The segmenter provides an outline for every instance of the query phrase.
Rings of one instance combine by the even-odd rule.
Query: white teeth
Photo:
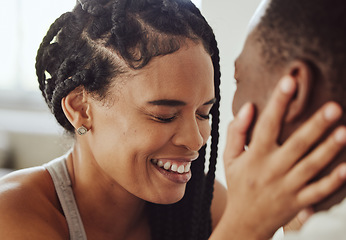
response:
[[[186,173],[190,171],[191,163],[190,161],[185,167],[185,171],[184,172]]]
[[[170,162],[166,162],[164,165],[164,169],[169,170],[171,167],[171,163]]]
[[[184,173],[185,168],[184,167],[182,164],[180,167],[179,165],[178,171],[177,169],[178,173],[182,174],[183,173]]]
[[[174,163],[172,163],[168,161],[165,164],[162,160],[152,159],[152,163],[157,165],[158,167],[163,168],[166,170],[171,170],[169,171],[175,172],[180,174],[187,173],[190,171],[191,166],[191,162],[189,162],[185,165],[187,166],[181,165],[179,166],[178,164]]]
[[[163,167],[164,165],[162,161],[160,159],[157,164],[159,167]]]
[[[178,166],[175,164],[174,163],[171,167],[171,171],[176,172],[177,172]]]

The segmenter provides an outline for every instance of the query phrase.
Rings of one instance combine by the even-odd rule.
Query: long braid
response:
[[[201,226],[207,226],[200,229],[199,232],[199,237],[196,239],[207,239],[210,235],[212,230],[211,227],[211,215],[210,208],[213,196],[215,176],[216,166],[218,154],[219,130],[220,114],[219,109],[221,97],[220,94],[220,81],[221,77],[220,66],[220,62],[219,51],[217,46],[217,42],[214,35],[210,38],[210,46],[212,55],[212,59],[214,70],[214,79],[215,97],[217,100],[211,110],[212,120],[211,143],[209,164],[205,182],[205,190],[203,198],[202,213],[200,217],[205,223],[201,223]],[[206,22],[199,9],[195,7],[191,7],[190,3],[190,11],[198,16]],[[210,30],[212,32],[211,27]]]
[[[152,233],[152,240],[190,239],[189,240],[199,239],[199,233],[202,228],[200,224],[202,219],[200,218],[202,210],[202,202],[204,191],[204,184],[205,178],[204,171],[205,149],[205,145],[199,152],[199,158],[192,163],[191,169],[193,177],[188,183],[185,195],[182,200],[175,204],[169,205],[162,205],[149,203],[150,218]]]
[[[169,240],[176,239],[201,240],[209,238],[211,230],[211,219],[210,208],[213,192],[217,154],[220,94],[219,90],[220,80],[219,54],[213,32],[197,7],[190,0],[79,0],[79,3],[71,13],[63,14],[51,27],[38,50],[36,68],[40,88],[47,103],[59,123],[68,131],[73,133],[74,129],[65,116],[61,107],[61,99],[79,86],[83,86],[85,90],[105,99],[109,87],[112,81],[116,81],[116,77],[130,69],[140,69],[147,65],[153,57],[165,55],[175,52],[184,44],[184,39],[189,39],[198,43],[202,43],[206,51],[211,55],[214,68],[214,74],[215,96],[217,101],[211,110],[212,123],[211,149],[208,173],[205,175],[206,145],[199,152],[199,158],[191,164],[192,177],[186,187],[185,197],[177,203],[169,205],[163,205],[148,203],[149,220],[153,240]],[[52,76],[46,80],[46,73]]]
[[[204,219],[207,221],[210,221],[209,224],[205,224],[209,227],[204,229],[206,231],[203,236],[210,235],[212,230],[211,216],[210,207],[212,202],[213,196],[215,176],[216,166],[218,154],[219,131],[220,111],[219,113],[220,97],[220,92],[219,88],[220,84],[220,78],[221,76],[219,62],[220,62],[219,53],[217,46],[217,42],[214,38],[212,42],[213,52],[212,59],[214,67],[214,75],[215,97],[218,99],[214,105],[211,110],[212,120],[212,126],[211,143],[209,164],[208,171],[206,178],[206,183],[204,200],[203,209],[206,210]]]
[[[190,225],[191,223],[190,230],[190,239],[199,239],[199,231],[201,230],[201,226],[200,224],[201,220],[202,206],[202,201],[204,193],[205,183],[205,175],[204,171],[205,161],[206,146],[205,146],[199,151],[200,157],[196,161],[201,160],[191,167],[194,167],[192,173],[197,177],[193,180],[191,180],[191,188],[193,188],[193,194],[190,205],[191,204],[190,208],[192,208],[191,214]]]

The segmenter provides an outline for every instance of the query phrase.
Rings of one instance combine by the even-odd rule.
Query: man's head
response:
[[[293,77],[297,84],[297,91],[288,108],[283,124],[283,128],[278,141],[282,144],[295,129],[296,129],[321,106],[328,101],[335,101],[341,104],[344,109],[346,108],[346,66],[346,3],[342,0],[264,0],[252,20],[250,31],[241,54],[237,59],[235,65],[235,77],[237,81],[237,90],[234,97],[233,106],[233,112],[237,113],[240,107],[246,102],[251,101],[256,105],[258,115],[262,111],[279,79],[286,75]],[[331,165],[321,173],[321,177],[329,172],[333,166]],[[345,153],[342,154],[334,164],[345,160]],[[346,190],[338,197],[345,197]],[[331,204],[336,202],[340,199],[332,200]],[[342,123],[346,122],[343,116]]]
[[[285,75],[290,75],[295,78],[298,85],[298,90],[287,112],[283,133],[278,141],[283,142],[289,135],[296,128],[304,121],[319,107],[328,100],[334,100],[346,107],[346,99],[344,95],[346,88],[346,44],[346,3],[341,0],[312,0],[308,1],[294,0],[271,0],[263,1],[251,22],[251,29],[242,52],[236,61],[236,68],[235,77],[237,81],[237,91],[234,98],[233,111],[236,113],[244,102],[251,101],[256,104],[259,114],[266,104],[273,89],[279,79]]]

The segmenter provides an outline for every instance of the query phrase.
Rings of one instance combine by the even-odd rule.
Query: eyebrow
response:
[[[212,99],[203,104],[204,105],[211,105],[216,103],[217,99],[215,98]]]
[[[187,105],[186,102],[178,100],[162,99],[160,100],[149,101],[148,103],[152,105],[159,106],[167,106],[172,107],[183,106]],[[203,105],[208,105],[213,104],[215,103],[217,99],[215,98],[212,99],[204,103]]]

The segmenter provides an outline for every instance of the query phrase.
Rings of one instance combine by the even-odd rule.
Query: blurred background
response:
[[[35,56],[40,43],[51,23],[63,13],[72,9],[75,4],[75,0],[0,0],[1,4],[0,13],[0,29],[1,33],[0,44],[0,136],[0,175],[12,170],[40,165],[53,159],[63,154],[71,147],[73,140],[68,137],[58,125],[46,106],[38,88],[35,72]],[[217,178],[225,185],[222,158],[225,142],[227,125],[232,118],[231,105],[233,95],[235,88],[233,76],[234,70],[234,60],[240,52],[247,32],[247,24],[261,0],[194,0],[195,4],[199,7],[214,30],[218,41],[221,54],[221,69],[222,75],[221,94],[222,98],[221,105],[221,116],[220,129],[221,133],[219,159],[217,170]]]

